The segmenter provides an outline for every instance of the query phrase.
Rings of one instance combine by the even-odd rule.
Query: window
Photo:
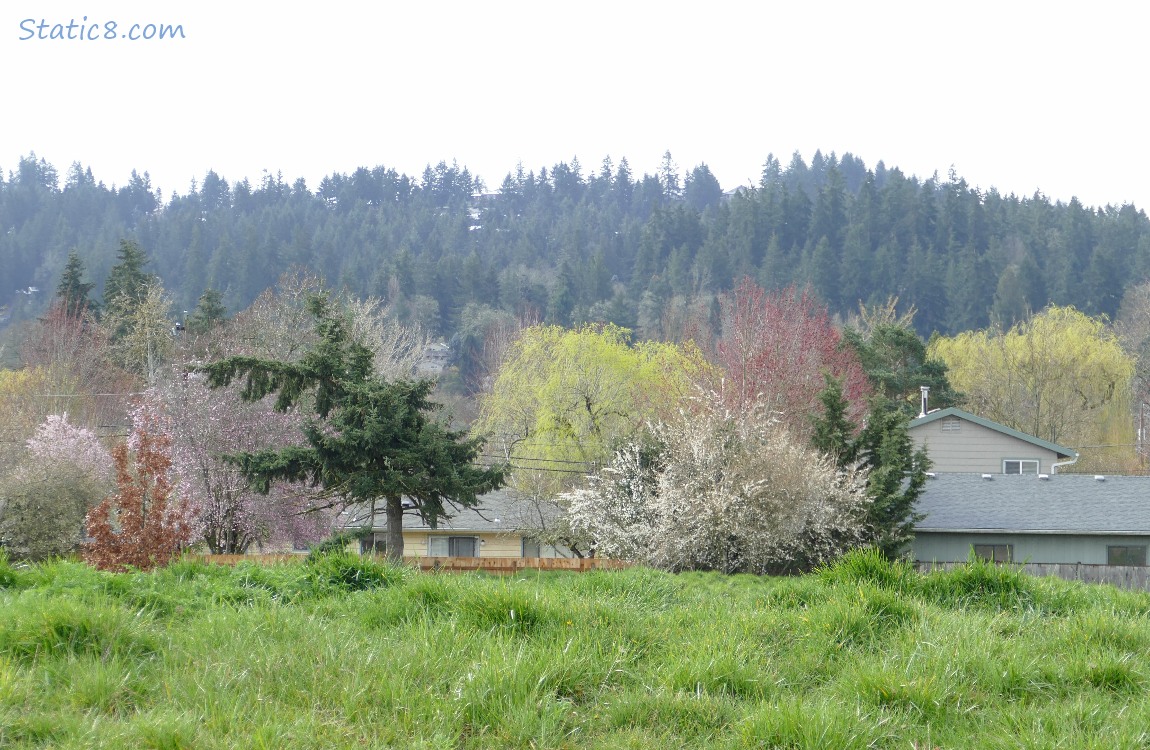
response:
[[[434,557],[478,557],[479,541],[477,537],[469,536],[429,536],[428,543],[428,555]]]
[[[386,532],[374,532],[361,540],[360,545],[361,554],[365,554],[372,553],[382,555],[386,553]]]
[[[1013,545],[1007,544],[975,544],[973,547],[975,556],[980,559],[997,563],[1012,562]]]
[[[522,557],[529,558],[537,558],[541,556],[541,546],[539,540],[526,537],[522,537]]]
[[[1003,460],[1003,473],[1009,475],[1032,474],[1038,474],[1039,470],[1039,460],[1024,459],[1026,460]]]
[[[941,431],[946,433],[957,432],[961,431],[961,419],[955,417],[951,417],[943,420],[941,424]]]
[[[1116,545],[1107,547],[1107,564],[1114,566],[1146,566],[1147,552],[1147,546]]]

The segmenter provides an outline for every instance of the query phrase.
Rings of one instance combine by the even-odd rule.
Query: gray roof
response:
[[[1013,429],[1002,424],[978,416],[955,407],[951,407],[946,409],[938,410],[912,420],[908,425],[908,429],[913,429],[949,416],[954,416],[1054,452],[1068,458],[1078,456],[1077,451]]]
[[[916,531],[989,533],[996,532],[1059,534],[1150,534],[1150,476],[1109,476],[1099,479],[1092,475],[1060,474],[1043,479],[1038,475],[991,475],[987,480],[980,474],[942,473],[927,481],[916,510],[926,516],[916,525]]]
[[[436,531],[463,531],[489,533],[500,532],[512,532],[522,529],[540,528],[540,521],[552,522],[558,512],[553,503],[534,503],[508,487],[481,495],[475,508],[448,509],[452,517],[447,519],[439,519]],[[404,531],[424,531],[431,530],[410,504],[405,501]],[[342,520],[345,526],[355,526],[368,523],[367,515],[361,508],[352,508]],[[382,530],[386,528],[386,518],[381,506],[377,510],[375,529]]]

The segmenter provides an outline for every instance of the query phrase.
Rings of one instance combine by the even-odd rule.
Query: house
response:
[[[1059,466],[1072,464],[1079,457],[1076,451],[1021,432],[956,408],[947,408],[929,413],[911,421],[908,428],[909,434],[917,447],[925,446],[932,463],[932,471],[940,473],[957,472],[1000,474],[1053,474]]]
[[[916,446],[925,446],[933,466],[915,509],[924,516],[916,525],[911,554],[920,563],[966,561],[970,554],[997,561],[1055,565],[1145,566],[1150,545],[1150,477],[1100,476],[1056,473],[1058,468],[1075,463],[1077,452],[953,407],[923,415],[909,423],[909,432]]]
[[[435,529],[431,528],[414,509],[414,504],[405,504],[403,536],[405,557],[465,557],[536,558],[573,557],[572,553],[564,547],[541,543],[532,537],[531,530],[539,525],[532,516],[542,513],[550,517],[554,512],[546,507],[539,507],[507,488],[483,494],[475,508],[461,508],[449,518],[439,520]],[[386,535],[386,520],[382,510],[378,509],[374,526],[369,536],[361,541],[361,551],[382,550]],[[341,514],[339,524],[345,528],[360,528],[371,523],[370,514],[361,508],[352,508]]]
[[[453,353],[451,348],[447,343],[440,342],[428,344],[424,349],[422,357],[416,368],[416,374],[420,377],[436,377],[442,374],[449,364]]]
[[[932,473],[915,509],[925,516],[916,525],[912,553],[917,562],[959,562],[967,560],[972,549],[978,557],[1005,562],[1138,566],[1145,566],[1150,545],[1150,476],[1101,476],[1074,474],[1028,474]]]

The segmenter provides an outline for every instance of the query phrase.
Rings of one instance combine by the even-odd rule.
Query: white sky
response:
[[[382,164],[417,176],[428,163],[456,159],[495,188],[520,160],[529,170],[578,156],[586,175],[606,157],[627,157],[635,174],[655,171],[668,148],[682,171],[706,161],[725,188],[756,181],[768,152],[786,164],[797,149],[809,164],[815,150],[855,153],[872,168],[880,160],[921,177],[953,168],[972,185],[1028,196],[1038,190],[1058,201],[1077,196],[1086,205],[1150,204],[1150,148],[1145,147],[1146,31],[1150,6],[1132,2],[782,2],[691,4],[616,2],[334,2],[299,4],[218,0],[175,2],[5,0],[0,8],[0,57],[5,105],[0,110],[0,168],[6,173],[32,150],[62,173],[77,160],[108,185],[126,183],[132,168],[148,172],[166,197],[212,168],[230,181],[281,171],[288,182],[302,176],[314,190],[323,175]],[[135,23],[182,24],[186,39],[173,41],[23,41],[22,20],[80,23],[85,14],[89,23],[115,21],[123,34]]]

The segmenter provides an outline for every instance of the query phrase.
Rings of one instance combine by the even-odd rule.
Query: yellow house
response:
[[[415,510],[413,504],[404,512],[404,557],[528,558],[574,557],[565,547],[541,543],[532,536],[532,526],[525,520],[539,514],[538,508],[509,489],[501,489],[481,496],[475,508],[461,508],[449,518],[439,520],[436,528],[432,529]],[[361,541],[360,552],[383,551],[386,537],[386,521],[382,512],[377,511],[373,530]],[[346,528],[358,528],[371,524],[370,514],[360,507],[347,510],[340,518],[340,525]]]

